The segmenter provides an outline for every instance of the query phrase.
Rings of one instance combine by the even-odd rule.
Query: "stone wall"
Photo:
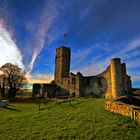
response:
[[[70,48],[63,46],[60,47],[56,49],[55,68],[55,72],[54,83],[57,88],[51,88],[54,86],[50,85],[50,86],[46,84],[42,85],[43,84],[34,84],[33,87],[33,93],[42,95],[46,92],[50,92],[50,95],[62,96],[66,95],[85,96],[102,96],[106,98],[117,98],[123,96],[127,96],[131,94],[131,77],[127,75],[126,70],[126,66],[124,62],[122,65],[120,58],[114,58],[110,60],[110,64],[105,71],[97,75],[93,76],[83,76],[82,73],[78,72],[76,73],[78,74],[70,73],[70,62],[71,52]]]
[[[105,82],[103,83],[107,86],[107,90],[105,90],[105,97],[108,98],[117,98],[123,96],[127,96],[131,94],[131,77],[127,75],[126,71],[126,67],[125,63],[121,63],[121,62],[120,58],[114,58],[110,60],[110,64],[105,71],[100,74],[96,75],[96,77],[101,77],[105,78],[107,82]]]
[[[33,97],[37,97],[41,95],[42,95],[42,86],[43,88],[42,84],[35,83],[34,85],[33,83],[33,89],[32,94],[33,92]]]
[[[104,95],[105,93],[105,98],[112,98],[112,88],[111,77],[110,66],[108,66],[106,70],[103,72],[95,76],[100,77],[101,77],[107,80],[106,81],[106,82],[103,83],[106,85],[106,89]]]
[[[136,118],[135,119],[139,126],[140,124],[140,111],[136,111]]]
[[[92,76],[88,76],[90,77],[84,77],[84,95],[87,96],[105,96],[106,90],[107,92],[107,87],[108,87],[106,78],[102,77]]]
[[[121,102],[111,101],[106,101],[105,105],[105,109],[110,111],[113,112],[126,116],[131,117],[131,119],[132,119],[136,121],[139,126],[140,124],[140,107],[135,106],[127,104]]]

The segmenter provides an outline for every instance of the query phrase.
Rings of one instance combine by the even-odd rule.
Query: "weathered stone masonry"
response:
[[[140,107],[132,106],[134,105],[125,104],[121,102],[111,101],[107,101],[105,104],[105,109],[109,110],[109,111],[113,112],[126,116],[130,117],[137,122],[138,125],[140,125]]]
[[[70,72],[70,62],[71,52],[70,48],[63,46],[56,49],[55,66],[55,72],[54,81],[50,84],[41,84],[39,87],[39,84],[34,84],[33,87],[33,95],[37,94],[38,93],[42,95],[46,92],[50,95],[53,96],[62,96],[66,95],[85,96],[104,96],[107,98],[116,98],[122,96],[131,94],[131,77],[127,75],[126,70],[126,66],[124,62],[122,65],[120,58],[114,58],[110,60],[110,63],[106,70],[102,73],[94,76],[83,76],[82,73],[78,72],[75,74]]]

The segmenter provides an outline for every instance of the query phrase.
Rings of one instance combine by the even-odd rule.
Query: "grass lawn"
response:
[[[95,99],[79,99],[75,101],[72,101],[72,106],[67,102],[59,104],[53,103],[49,104],[45,110],[38,111],[38,104],[28,103],[18,103],[10,104],[9,108],[0,108],[0,140],[31,140],[29,139],[38,140],[43,140],[41,139],[47,140],[51,139],[53,140],[62,139],[66,140],[70,139],[70,140],[74,139],[79,140],[77,139],[88,140],[126,140],[140,140],[140,127],[136,126],[134,121],[130,120],[130,118],[119,115],[105,110],[104,105],[105,100],[101,98]]]

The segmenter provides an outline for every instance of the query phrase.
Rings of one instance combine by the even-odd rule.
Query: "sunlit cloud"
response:
[[[17,45],[16,44],[15,40],[13,40],[13,39],[10,32],[5,28],[3,20],[0,20],[0,66],[4,65],[6,63],[10,63],[18,65],[19,67],[24,68],[24,66],[22,62],[22,56],[20,51]]]
[[[54,78],[53,74],[34,74],[30,75],[29,73],[28,78],[28,82],[33,84],[34,83],[50,83]]]

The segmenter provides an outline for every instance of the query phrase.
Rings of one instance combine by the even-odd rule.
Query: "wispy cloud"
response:
[[[101,44],[97,44],[99,43],[95,44],[89,47],[88,46],[84,46],[84,48],[73,52],[72,55],[72,60],[74,63],[72,65],[72,70],[75,66],[80,65],[82,65],[80,64],[84,62],[88,63],[86,62],[93,63],[93,59],[94,61],[100,59],[101,55],[96,55],[99,53],[98,49],[101,48]]]
[[[129,75],[131,75],[132,85],[135,87],[139,87],[140,79],[140,73],[134,73],[136,74],[132,73]]]
[[[140,56],[139,52],[140,46],[140,37],[134,39],[132,39],[126,42],[126,41],[120,44],[121,48],[116,51],[118,52],[116,52],[111,56],[117,57],[121,57],[123,61],[125,61],[127,63],[127,67],[128,69],[135,68],[139,66],[140,66],[139,62],[140,60]]]
[[[88,16],[91,10],[92,6],[92,4],[90,2],[85,5],[84,3],[84,7],[85,8],[81,7],[80,18],[83,20]]]
[[[37,32],[36,33],[36,46],[33,53],[31,61],[29,65],[29,74],[32,71],[34,63],[37,57],[40,53],[44,47],[45,46],[45,42],[47,34],[49,30],[52,26],[58,15],[59,11],[59,3],[53,0],[52,1],[46,2],[42,11],[42,16],[41,16]]]
[[[114,44],[106,43],[98,43],[94,45],[88,49],[81,51],[81,50],[75,54],[73,59],[78,61],[73,62],[75,63],[73,64],[78,66],[78,67],[72,70],[73,71],[75,72],[76,70],[75,69],[77,69],[81,71],[84,75],[90,75],[97,74],[105,70],[109,63],[110,58],[119,57],[123,60],[122,61],[127,63],[127,66],[128,70],[132,68],[136,68],[136,67],[140,66],[139,62],[140,60],[138,56],[140,56],[139,52],[138,54],[138,50],[140,47],[140,37],[133,39]],[[103,53],[104,55],[105,53],[108,55],[103,56],[102,57],[102,53],[99,52],[97,55],[93,55],[97,53],[99,48],[98,47],[102,48],[102,50],[107,51]],[[83,63],[80,61],[83,61],[88,58],[88,60],[90,60],[91,61],[85,64],[87,65],[80,65],[79,67],[78,65],[78,63]],[[137,56],[137,58],[133,59],[132,58],[134,57]],[[108,51],[110,52],[108,54],[107,50]],[[130,58],[129,59],[129,60],[126,59]],[[95,49],[94,47],[95,45]]]
[[[137,81],[135,82],[140,82],[140,73],[134,73],[136,74],[132,73],[131,76],[132,76],[132,80]]]
[[[8,5],[8,1],[7,0],[4,0],[0,1],[0,16],[1,20],[0,18],[1,22],[3,19],[3,21],[7,21],[8,19],[11,15],[11,13],[7,13],[8,10],[10,9]]]
[[[4,65],[6,63],[12,63],[17,65],[23,68],[24,68],[24,66],[22,62],[22,56],[20,51],[17,45],[16,44],[15,40],[12,39],[11,34],[5,27],[4,25],[4,21],[2,20],[0,20],[0,66]]]
[[[104,59],[104,60],[97,61],[87,65],[83,67],[79,68],[79,71],[83,73],[83,75],[87,75],[87,76],[99,74],[99,73],[103,72],[108,65],[109,64],[109,60],[108,59]]]
[[[135,53],[133,51],[133,56],[137,54],[136,52],[138,51],[135,49],[140,48],[140,37],[137,38],[133,39],[132,39],[128,41],[126,41],[116,44],[118,47],[117,51],[112,54],[114,56],[120,56],[124,58],[124,59],[128,58],[128,57],[129,53],[130,55],[133,50],[136,50]],[[130,57],[132,57],[132,55],[129,56]]]
[[[127,64],[127,68],[130,69],[139,68],[140,66],[139,61],[140,63],[140,58],[135,58],[137,59],[132,59],[126,62]]]
[[[84,47],[86,48],[82,49],[82,51],[77,51],[72,54],[72,58],[75,60],[77,60],[76,63],[79,63],[83,61],[88,57],[89,57],[90,54],[91,56],[91,51],[92,53],[95,48],[95,46],[92,46],[88,48]]]

